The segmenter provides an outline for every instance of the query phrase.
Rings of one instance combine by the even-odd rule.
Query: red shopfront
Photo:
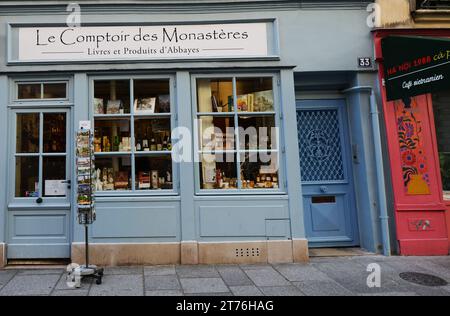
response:
[[[394,200],[394,206],[397,238],[401,255],[448,255],[450,250],[450,198],[448,183],[450,153],[447,153],[450,143],[450,86],[447,92],[435,94],[425,94],[403,100],[387,101],[386,92],[384,85],[384,62],[381,41],[384,37],[393,35],[412,36],[423,36],[437,38],[450,38],[450,30],[379,30],[374,33],[376,56],[379,67],[379,78],[383,107]]]

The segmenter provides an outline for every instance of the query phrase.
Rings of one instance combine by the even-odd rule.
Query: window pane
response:
[[[450,92],[442,92],[433,95],[433,105],[435,121],[437,139],[440,162],[441,174],[443,189],[445,191],[450,191],[450,119]]]
[[[127,152],[131,151],[130,122],[128,119],[112,120],[103,120],[95,119],[95,132],[94,146],[95,152]]]
[[[260,152],[258,153],[240,153],[241,181],[242,189],[279,189],[278,163],[278,153],[272,153]]]
[[[39,152],[39,123],[40,119],[39,117],[39,113],[30,113],[26,114],[17,114],[16,144],[16,153],[35,153]]]
[[[197,96],[198,112],[230,112],[234,111],[233,100],[233,85],[231,79],[197,79]]]
[[[239,121],[240,149],[277,149],[277,135],[275,127],[275,118],[274,114],[269,116],[240,116]]]
[[[66,196],[67,184],[61,182],[66,180],[66,157],[43,157],[43,184],[44,196]]]
[[[171,149],[171,142],[170,137],[171,133],[170,124],[170,118],[161,118],[159,119],[135,119],[135,126],[136,151],[163,151]]]
[[[63,99],[67,98],[66,89],[66,83],[44,83],[44,88],[43,86],[44,94],[44,99]]]
[[[238,111],[249,112],[261,112],[274,111],[274,97],[273,92],[272,81],[273,81],[271,77],[267,77],[265,78],[241,78],[236,80],[237,105]]]
[[[233,150],[235,147],[234,133],[235,131],[234,116],[228,117],[219,116],[221,117],[207,116],[200,116],[198,121],[199,127],[199,142],[200,150]]]
[[[41,84],[18,84],[18,99],[41,99]]]
[[[124,156],[122,157],[107,157],[109,158],[101,157],[102,158],[96,157],[95,164],[98,179],[96,185],[98,191],[126,190],[131,190],[131,156]]]
[[[136,181],[136,190],[149,190],[172,189],[173,185],[172,162],[171,155],[163,155],[165,156],[137,157],[136,158],[136,173],[135,177]]]
[[[134,108],[136,114],[155,113],[170,113],[170,89],[169,80],[134,80]]]
[[[39,157],[16,157],[16,180],[15,197],[39,197]]]
[[[225,154],[217,154],[213,155],[209,154],[204,154],[200,155],[201,161],[199,165],[200,171],[200,185],[201,189],[237,189],[237,168],[236,157],[234,153],[227,153]]]
[[[66,113],[44,113],[43,126],[43,137],[44,153],[61,153],[66,152]]]
[[[94,114],[113,114],[130,113],[130,84],[129,80],[112,80],[108,81],[94,81]]]

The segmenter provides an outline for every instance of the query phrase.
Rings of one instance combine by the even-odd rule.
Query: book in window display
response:
[[[169,94],[165,94],[163,95],[159,95],[158,98],[158,112],[161,113],[169,113],[170,111],[170,96]]]
[[[258,112],[273,111],[274,107],[274,103],[273,90],[267,90],[265,91],[255,92],[254,95],[254,112]]]
[[[104,107],[104,100],[100,98],[94,98],[94,114],[105,114]]]
[[[155,113],[156,102],[156,98],[154,97],[150,97],[152,98],[148,98],[136,99],[134,105],[135,113],[138,114],[151,114]]]
[[[123,104],[121,100],[109,100],[107,104],[107,114],[111,114],[115,115],[119,114],[123,114]]]

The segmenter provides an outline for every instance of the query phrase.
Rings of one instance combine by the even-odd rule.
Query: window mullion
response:
[[[135,133],[134,126],[135,128],[134,107],[134,80],[132,77],[130,80],[130,123],[131,145],[131,181],[132,181],[131,185],[131,189],[134,193],[136,191],[135,170],[136,169],[135,162]]]
[[[39,125],[39,179],[38,183],[39,189],[39,197],[43,197],[43,136],[44,138],[43,131],[43,124],[44,126],[43,120],[43,116],[44,116],[43,112],[40,112],[39,115],[40,120]]]
[[[233,109],[234,115],[235,137],[236,162],[237,166],[237,189],[240,190],[242,189],[241,176],[240,146],[239,127],[239,120],[237,110],[237,94],[236,77],[233,77]]]

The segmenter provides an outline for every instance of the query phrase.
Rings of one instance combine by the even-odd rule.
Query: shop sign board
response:
[[[30,62],[87,61],[136,60],[210,59],[215,58],[236,58],[267,57],[270,53],[268,47],[268,23],[264,22],[244,23],[198,24],[130,26],[93,26],[71,27],[19,27],[14,30],[16,41],[16,60],[20,62]]]
[[[384,69],[386,92],[388,101],[407,98],[419,95],[446,90],[450,87],[450,39],[442,38],[403,36],[388,36],[381,41],[384,63]]]

